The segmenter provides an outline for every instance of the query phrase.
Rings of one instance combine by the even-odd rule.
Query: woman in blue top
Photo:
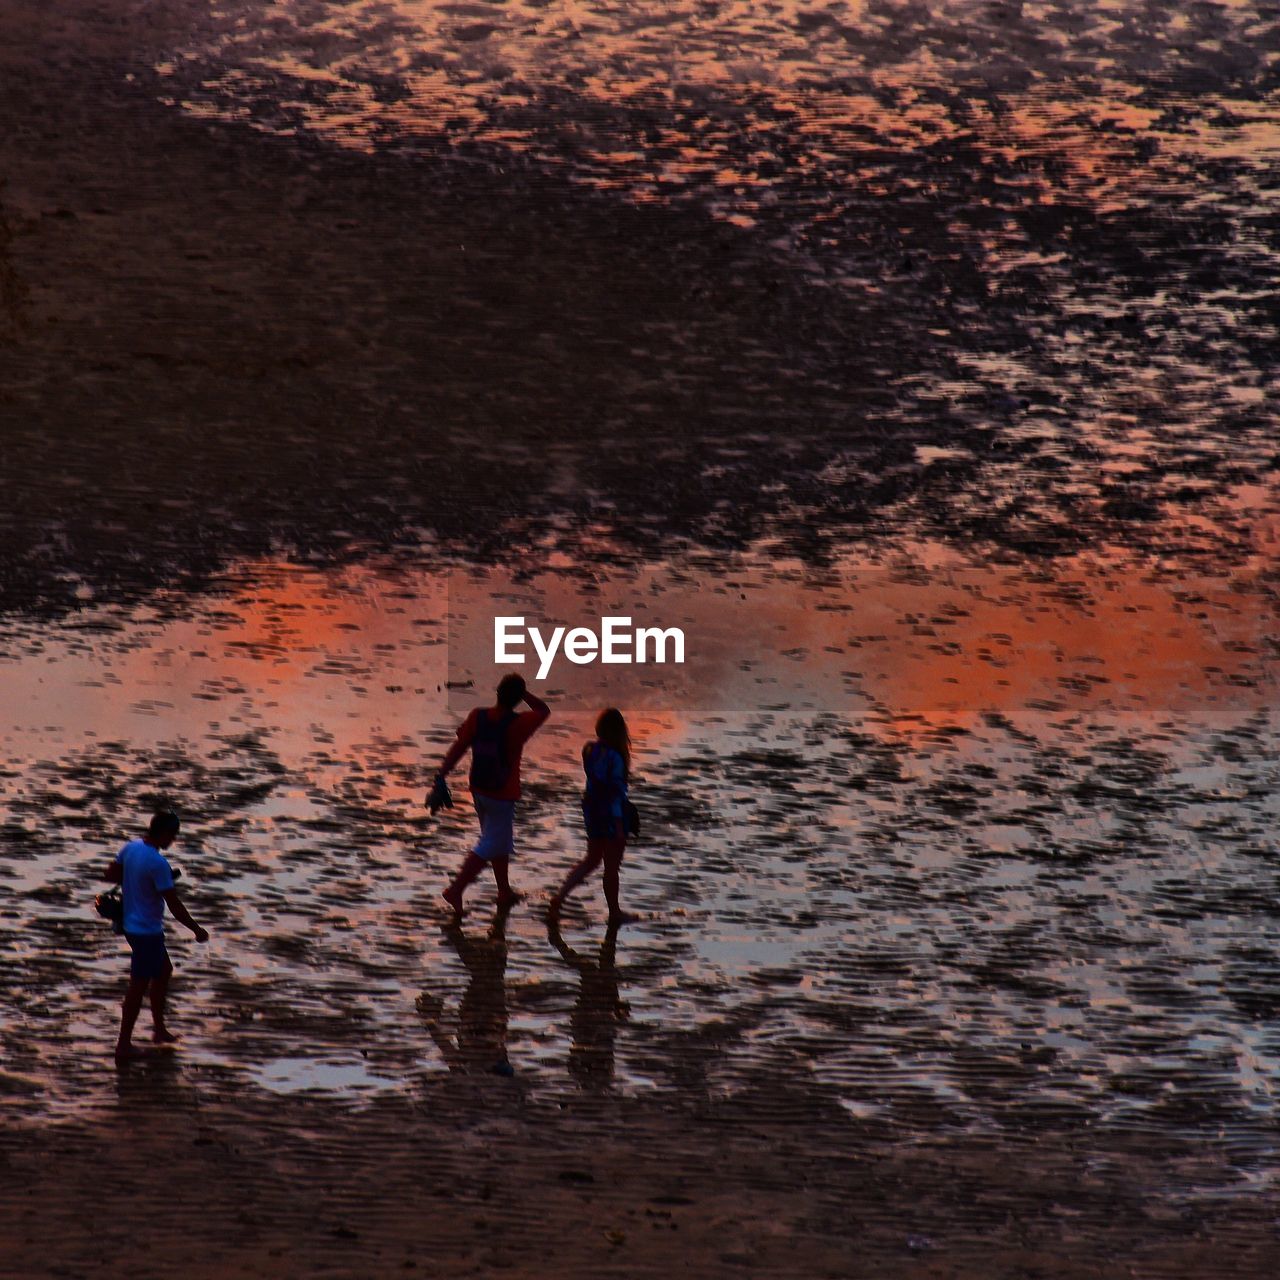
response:
[[[619,874],[626,843],[625,809],[630,767],[631,745],[626,723],[620,711],[611,707],[602,712],[596,723],[596,740],[583,746],[582,758],[586,782],[582,804],[587,837],[587,854],[570,872],[548,906],[549,917],[556,918],[569,893],[603,863],[603,884],[611,926],[637,919],[621,911],[618,900]]]

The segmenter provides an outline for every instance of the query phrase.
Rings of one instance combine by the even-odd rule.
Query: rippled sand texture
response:
[[[932,459],[930,517],[953,537],[962,530],[1034,546],[1076,540],[1082,521],[1170,547],[1170,529],[1148,525],[1176,511],[1180,544],[1240,536],[1231,498],[1250,509],[1272,504],[1271,487],[1257,491],[1252,463],[1273,455],[1264,405],[1275,346],[1273,186],[1280,143],[1276,72],[1280,35],[1274,14],[1247,4],[1172,6],[1135,1],[1110,4],[547,5],[436,4],[272,5],[270,21],[191,48],[160,68],[187,110],[362,148],[440,150],[470,164],[561,170],[573,182],[668,207],[692,207],[750,231],[740,239],[804,279],[818,314],[803,320],[803,376],[833,391],[876,386],[890,403],[858,406],[897,440],[944,423],[948,451]],[[857,448],[827,458],[836,507],[848,512],[853,481],[864,498],[890,482]],[[771,387],[784,388],[789,362],[779,361]]]
[[[14,628],[1,678],[15,727],[4,739],[8,909],[4,943],[8,1102],[30,1115],[101,1109],[114,1093],[103,1074],[121,946],[88,916],[89,876],[151,798],[177,800],[190,829],[174,856],[216,938],[206,951],[179,944],[188,1065],[276,1090],[413,1096],[438,1072],[484,1073],[503,1060],[540,1089],[636,1092],[676,1087],[726,1097],[778,1073],[803,1073],[810,1087],[883,1133],[1063,1132],[1074,1127],[1178,1147],[1207,1124],[1228,1137],[1230,1161],[1211,1176],[1242,1187],[1270,1180],[1276,1042],[1269,836],[1276,820],[1272,595],[1256,578],[1209,591],[1115,566],[1082,563],[1053,572],[850,567],[820,576],[744,563],[719,591],[688,593],[686,565],[651,573],[645,591],[695,635],[760,626],[792,643],[770,666],[734,658],[703,668],[699,705],[664,706],[661,672],[637,673],[633,694],[646,838],[627,855],[625,896],[646,918],[617,941],[604,936],[598,887],[549,936],[535,909],[577,854],[575,750],[590,720],[553,678],[547,694],[563,711],[535,745],[520,829],[519,882],[535,899],[502,926],[485,885],[462,928],[443,931],[435,897],[472,838],[465,807],[429,821],[421,797],[455,720],[446,709],[439,582],[406,568],[340,574],[248,565],[187,622],[98,615],[51,635]],[[1198,1167],[1170,1177],[1166,1191],[1205,1192]]]
[[[473,553],[558,547],[570,555],[667,555],[676,541],[739,548],[764,535],[809,556],[848,539],[931,536],[1034,556],[1112,541],[1197,564],[1275,552],[1276,506],[1273,435],[1276,115],[1275,20],[1249,6],[933,7],[649,9],[317,5],[148,13],[145,27],[76,12],[84,66],[67,86],[53,54],[6,77],[16,181],[6,207],[27,297],[24,346],[0,348],[11,417],[7,466],[25,501],[4,513],[7,599],[63,606],[85,592],[142,590],[280,548],[329,558],[355,545],[417,545],[425,532]],[[165,519],[151,519],[142,499],[160,488]]]

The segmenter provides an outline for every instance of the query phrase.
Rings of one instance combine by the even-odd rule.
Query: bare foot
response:
[[[179,1037],[175,1034],[170,1032],[166,1029],[156,1029],[153,1033],[152,1039],[154,1044],[159,1045],[171,1045],[175,1044],[179,1041]]]
[[[146,1058],[148,1055],[146,1051],[131,1044],[122,1046],[118,1044],[115,1050],[115,1062],[118,1068],[122,1068],[133,1062]]]
[[[610,926],[614,927],[637,922],[642,918],[636,914],[619,911],[609,913],[608,922]]]
[[[447,889],[441,893],[441,897],[448,903],[456,916],[461,916],[465,914],[462,902],[462,895]]]
[[[497,908],[500,912],[509,910],[511,908],[522,899],[523,895],[513,890],[503,893],[499,893],[497,900]]]

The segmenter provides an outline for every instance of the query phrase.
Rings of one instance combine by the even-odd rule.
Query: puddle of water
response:
[[[277,1093],[321,1092],[357,1095],[392,1090],[400,1087],[397,1081],[372,1073],[364,1063],[323,1061],[312,1058],[285,1058],[271,1061],[253,1068],[249,1076],[259,1086]]]

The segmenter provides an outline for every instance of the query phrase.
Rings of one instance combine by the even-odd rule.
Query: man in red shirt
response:
[[[457,739],[443,759],[432,795],[445,791],[444,778],[469,749],[472,754],[470,786],[481,829],[480,838],[447,889],[441,894],[458,916],[463,913],[463,892],[488,862],[492,866],[497,886],[499,911],[509,908],[520,896],[510,888],[508,876],[509,860],[513,853],[514,804],[520,797],[520,765],[523,746],[551,714],[547,704],[528,690],[522,676],[512,673],[502,679],[497,689],[495,706],[473,710],[457,731]],[[519,714],[515,709],[523,700],[531,709]]]

